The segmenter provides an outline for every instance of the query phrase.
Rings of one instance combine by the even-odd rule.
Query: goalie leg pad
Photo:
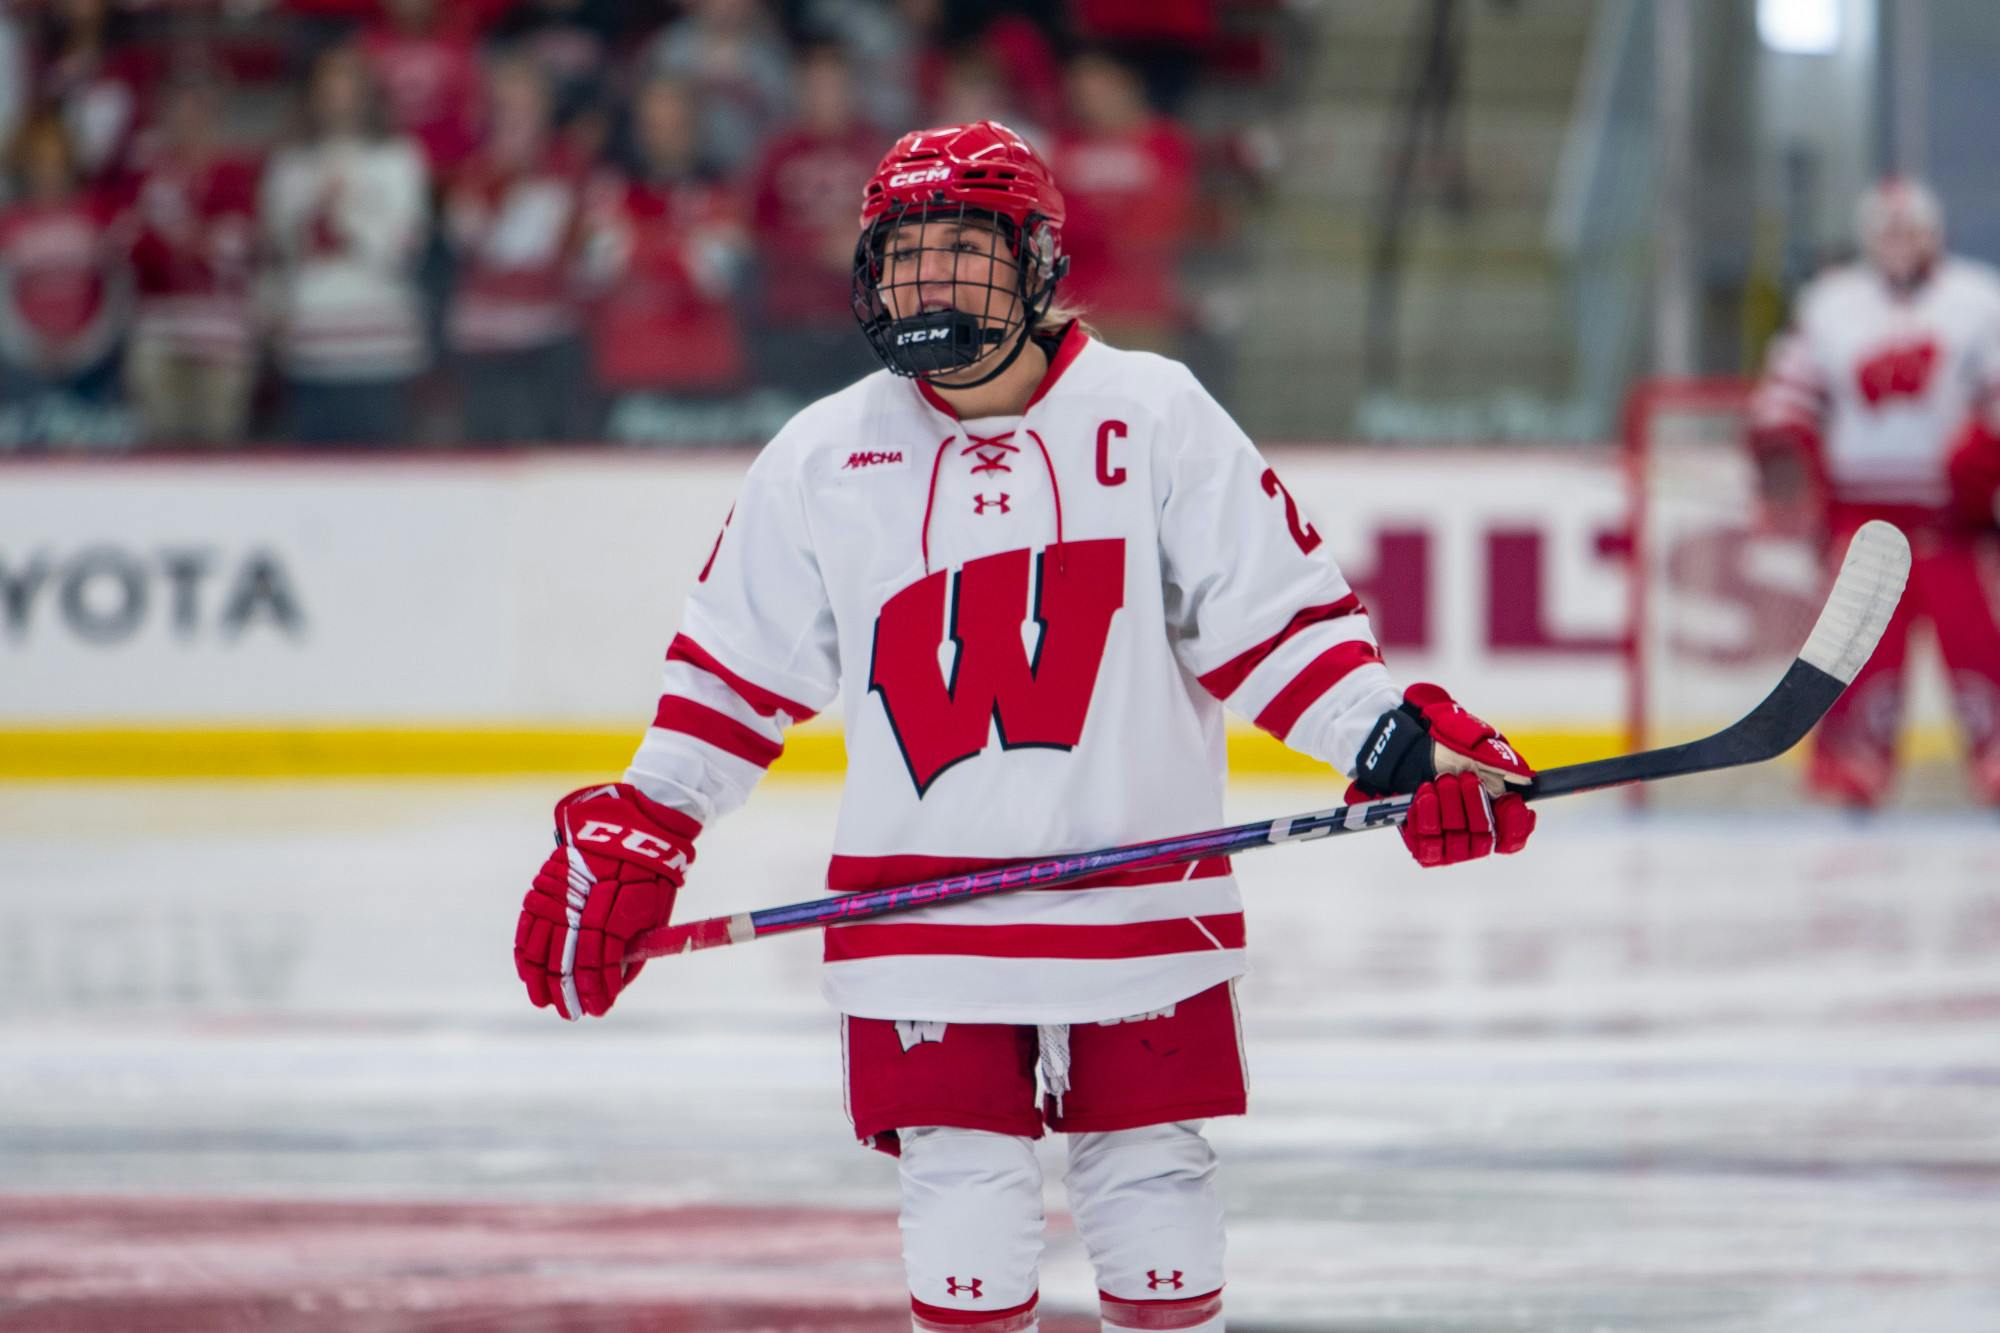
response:
[[[1808,787],[1819,797],[1841,804],[1863,807],[1876,806],[1886,795],[1895,773],[1897,739],[1903,716],[1905,665],[1920,592],[1915,587],[1897,606],[1874,651],[1829,709],[1812,739],[1813,749],[1807,775]]]
[[[1221,1330],[1224,1240],[1222,1207],[1216,1185],[1216,1158],[1195,1120],[1107,1132],[1072,1134],[1069,1140],[1068,1188],[1072,1213],[1096,1271],[1105,1330]]]
[[[955,1333],[1013,1333],[1034,1328],[1039,1262],[1043,1241],[1042,1175],[1029,1137],[928,1125],[899,1128],[903,1250],[917,1329],[948,1328]]]
[[[1965,735],[1968,761],[1977,797],[1989,804],[2000,804],[2000,542],[1987,535],[1950,534],[1918,563],[1928,583],[1922,592],[1949,678],[1953,706]]]

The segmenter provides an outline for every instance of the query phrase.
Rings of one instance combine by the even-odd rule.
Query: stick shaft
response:
[[[1902,593],[1909,566],[1908,543],[1897,529],[1879,521],[1866,524],[1856,533],[1823,611],[1799,657],[1761,703],[1735,724],[1698,741],[1543,771],[1523,794],[1530,801],[1760,762],[1777,756],[1795,745],[1829,708],[1876,646]],[[815,899],[772,908],[657,928],[634,938],[625,956],[633,961],[734,944],[768,935],[1029,888],[1051,887],[1114,870],[1151,868],[1400,823],[1410,806],[1407,795],[1163,839],[1016,863],[920,882]]]
[[[626,958],[650,958],[744,942],[749,939],[1028,888],[1053,887],[1110,871],[1160,867],[1401,822],[1410,798],[1395,797],[1157,840],[1009,864],[930,880],[808,900],[762,910],[662,927],[642,934],[628,948]]]

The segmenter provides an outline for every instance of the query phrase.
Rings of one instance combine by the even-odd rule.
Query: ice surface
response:
[[[654,963],[609,1020],[568,1026],[525,1004],[508,959],[515,903],[540,855],[557,783],[11,787],[0,797],[0,1328],[895,1329],[901,1300],[892,1163],[851,1143],[842,1111],[836,1030],[816,991],[817,937],[801,935]],[[1868,823],[1817,813],[1629,818],[1614,800],[1540,806],[1543,828],[1526,855],[1443,873],[1417,872],[1386,832],[1242,857],[1254,971],[1243,987],[1253,1114],[1212,1124],[1231,1214],[1229,1315],[1236,1330],[1639,1330],[1987,1333],[2000,1327],[2000,822],[1905,811]],[[704,838],[686,910],[707,915],[815,895],[833,820],[832,788],[775,785]],[[1086,1328],[1095,1290],[1078,1239],[1058,1218],[1044,1275],[1048,1333]],[[1231,819],[1295,813],[1335,800],[1328,786],[1242,786]],[[1061,1210],[1060,1154],[1047,1144],[1052,1210]]]

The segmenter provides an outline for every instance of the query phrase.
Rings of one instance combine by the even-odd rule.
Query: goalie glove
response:
[[[1403,704],[1380,715],[1358,753],[1348,802],[1409,793],[1413,801],[1400,831],[1412,855],[1423,865],[1444,865],[1479,858],[1496,850],[1506,855],[1520,850],[1534,829],[1536,818],[1516,789],[1528,786],[1536,774],[1496,729],[1465,711],[1439,685],[1415,684],[1405,692]]]
[[[2000,528],[2000,433],[1982,422],[1974,421],[1966,426],[1954,440],[1947,465],[1947,473],[1954,511],[1965,524],[1975,529]]]
[[[553,1005],[566,1020],[605,1014],[644,964],[623,962],[628,941],[644,931],[667,924],[701,825],[686,815],[653,801],[630,784],[616,783],[582,789],[563,798],[555,808],[556,847],[542,866],[522,904],[514,952],[518,973],[536,1007]]]

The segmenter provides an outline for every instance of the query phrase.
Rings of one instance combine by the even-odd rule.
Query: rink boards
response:
[[[749,461],[745,452],[648,455],[590,449],[497,455],[10,462],[0,470],[0,777],[504,773],[621,767],[654,703],[661,655]],[[1389,659],[1403,680],[1440,679],[1547,765],[1619,750],[1625,730],[1628,485],[1615,459],[1601,453],[1522,447],[1391,452],[1325,444],[1269,450],[1273,464],[1369,604]],[[794,731],[778,772],[831,773],[843,765],[837,717]],[[1305,771],[1309,762],[1238,722],[1230,747],[1237,772]]]

